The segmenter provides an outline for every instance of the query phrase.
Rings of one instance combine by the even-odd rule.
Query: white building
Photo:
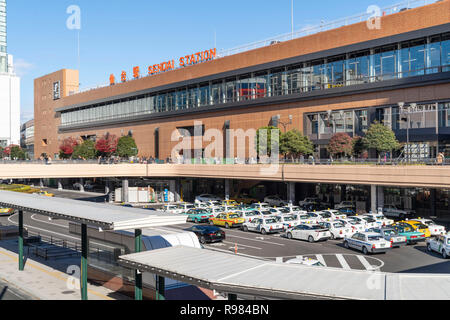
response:
[[[20,78],[15,75],[14,71],[13,56],[7,54],[6,23],[6,0],[0,0],[0,146],[4,147],[13,144],[20,145]]]

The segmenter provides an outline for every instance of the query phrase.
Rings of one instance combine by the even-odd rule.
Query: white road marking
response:
[[[323,255],[322,255],[318,254],[320,255],[316,255],[316,259],[322,264],[326,267],[327,267],[327,265],[323,257]]]
[[[236,238],[252,241],[260,242],[268,244],[276,245],[281,246],[285,246],[284,244],[280,244],[272,242],[265,241],[254,239],[243,237],[233,235],[229,235],[228,233],[227,238]]]
[[[33,214],[31,217],[31,219],[37,222],[43,223],[59,227],[69,229],[69,227],[67,226],[62,225],[58,224],[45,221],[35,218],[36,214]]]
[[[336,257],[343,268],[344,269],[350,270],[351,269],[346,260],[345,259],[342,254],[336,254]]]
[[[237,244],[238,248],[238,250],[240,246],[245,247],[251,248],[259,250],[262,250],[262,248],[252,246],[244,245],[239,243]],[[222,242],[230,245],[233,245],[233,251],[235,247],[234,247],[236,243],[229,242],[225,241]]]
[[[374,270],[375,268],[371,265],[370,264],[366,259],[365,257],[358,255],[357,257],[361,263],[362,263],[366,270]]]

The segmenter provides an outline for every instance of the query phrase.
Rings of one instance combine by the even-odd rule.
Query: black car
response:
[[[208,225],[196,225],[184,230],[187,231],[194,232],[197,236],[199,239],[200,243],[204,244],[207,243],[220,242],[226,239],[225,232],[221,229],[217,227]]]

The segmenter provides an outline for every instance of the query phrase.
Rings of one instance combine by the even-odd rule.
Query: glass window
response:
[[[369,82],[370,71],[369,67],[370,63],[370,58],[369,60],[370,52],[359,52],[361,53],[351,54],[349,59],[346,62],[346,75],[347,85],[352,85]]]
[[[450,33],[443,36],[441,46],[441,52],[442,56],[441,61],[443,66],[444,66],[442,71],[445,72],[450,71]]]
[[[374,61],[374,68],[376,79],[376,81],[380,81],[392,79],[396,78],[397,67],[396,63],[397,59],[395,46],[390,46],[382,48],[375,50]]]
[[[356,124],[357,127],[355,129],[356,132],[367,132],[368,128],[368,111],[366,110],[358,110],[356,112],[355,110]]]
[[[428,74],[435,73],[439,72],[439,66],[441,66],[441,47],[440,36],[436,36],[438,37],[431,37],[430,42],[427,46],[427,72]]]
[[[226,101],[224,102],[228,103],[236,101],[236,81],[232,80],[231,81],[227,81],[225,85]]]

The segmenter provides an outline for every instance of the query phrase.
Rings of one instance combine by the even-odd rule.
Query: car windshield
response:
[[[309,218],[310,217],[314,217],[313,218],[317,217],[317,214],[313,213],[308,213]]]
[[[331,214],[326,212],[322,213],[320,213],[318,214],[324,218],[331,218]]]
[[[269,219],[266,219],[265,222],[266,224],[270,224],[277,223],[277,221],[273,218]]]
[[[372,223],[377,221],[369,217],[364,217],[363,219],[369,223]]]
[[[391,229],[386,229],[388,230],[384,230],[384,234],[390,236],[397,235],[397,232],[396,231]]]
[[[238,214],[230,214],[229,217],[231,219],[235,219],[240,218],[240,215]]]
[[[271,215],[273,214],[269,211],[262,211],[261,213],[264,215]]]
[[[291,211],[290,210],[286,208],[283,208],[278,210],[282,213],[290,213]]]
[[[324,227],[319,225],[314,225],[310,227],[311,229],[315,230],[324,229]]]
[[[206,210],[202,209],[199,210],[198,208],[197,210],[193,210],[192,214],[205,214],[210,213]]]
[[[344,227],[344,224],[340,222],[336,223],[335,223],[332,225],[336,228],[340,228]]]
[[[367,239],[375,241],[383,239],[381,238],[383,237],[376,235],[371,235],[367,237],[369,238]]]
[[[385,217],[382,215],[377,215],[376,218],[378,220],[383,220]]]
[[[300,220],[305,220],[310,218],[310,216],[306,215],[300,215],[298,216]]]
[[[431,220],[424,220],[423,223],[429,226],[435,226],[436,224]]]
[[[259,214],[257,212],[253,211],[248,211],[250,212],[246,212],[245,215],[250,217],[253,216],[258,216]]]
[[[418,224],[414,225],[419,229],[426,229],[429,227],[421,223]]]
[[[288,221],[295,221],[295,217],[293,216],[287,216],[283,218],[285,219],[283,220]]]
[[[447,244],[450,245],[450,238],[447,238]]]

